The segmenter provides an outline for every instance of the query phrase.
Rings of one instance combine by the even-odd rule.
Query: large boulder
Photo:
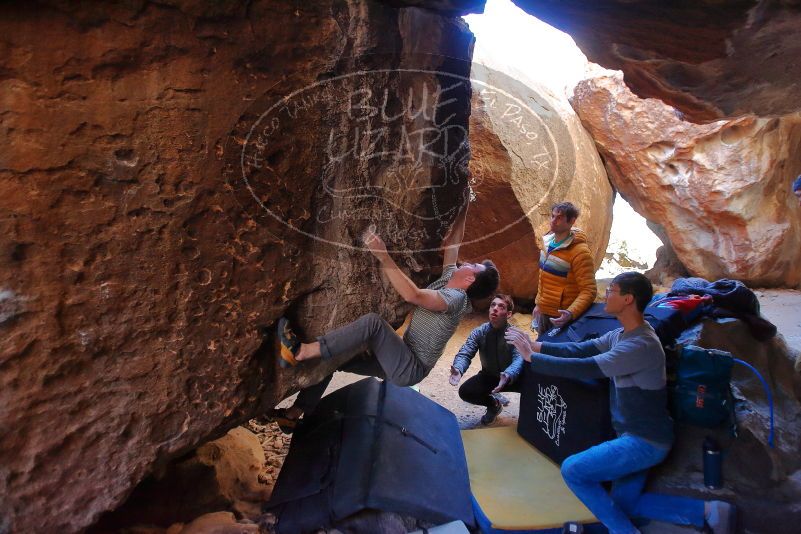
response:
[[[178,523],[173,525],[164,532],[164,534],[259,534],[264,531],[255,523],[244,521],[237,521],[234,515],[229,512],[214,512],[205,514],[193,520],[187,524]],[[136,530],[137,534],[140,530]]]
[[[801,168],[801,152],[797,149],[801,138],[801,114],[797,113],[774,119],[750,117],[699,125],[685,121],[673,108],[655,99],[641,100],[631,93],[619,75],[586,80],[579,83],[571,102],[603,155],[611,182],[639,214],[663,227],[678,258],[690,273],[707,279],[736,278],[756,287],[780,286],[795,287],[801,285],[801,224],[797,203],[790,193],[788,176]]]
[[[801,54],[801,3],[797,0],[725,0],[667,3],[657,0],[562,0],[558,1],[514,0],[515,4],[536,17],[571,35],[590,61],[624,72],[627,85],[641,98],[659,98],[680,110],[690,120],[699,122],[750,114],[769,116],[799,111],[801,99],[797,59]]]
[[[168,465],[163,471],[149,477],[137,486],[123,506],[102,516],[99,522],[91,528],[93,532],[115,532],[138,525],[159,525],[165,528],[176,522],[188,522],[206,513],[222,510],[236,513],[240,518],[257,519],[261,514],[261,507],[270,497],[272,488],[261,482],[261,476],[265,468],[265,453],[257,436],[243,427],[236,427],[220,438],[202,445],[192,454]]]
[[[498,265],[501,275],[501,290],[523,301],[532,301],[537,289],[539,255],[543,235],[548,232],[551,205],[568,199],[582,210],[577,226],[586,231],[597,269],[605,253],[611,227],[613,192],[602,163],[592,140],[564,96],[559,96],[520,73],[513,76],[493,69],[493,57],[482,57],[483,63],[473,62],[473,98],[470,122],[470,139],[472,154],[470,165],[472,189],[477,197],[467,225],[464,256],[476,260],[488,257]]]
[[[775,412],[775,446],[769,446],[769,407],[762,383],[752,372],[743,366],[735,364],[732,374],[732,388],[736,401],[737,437],[732,436],[727,428],[707,429],[685,425],[677,426],[677,440],[667,461],[656,471],[651,489],[708,499],[724,499],[738,504],[741,525],[746,532],[796,533],[801,519],[801,430],[798,424],[801,412],[801,354],[789,348],[780,335],[766,342],[758,342],[751,335],[745,323],[734,319],[707,320],[682,334],[678,342],[727,351],[757,368],[771,387]],[[724,447],[723,465],[724,489],[710,490],[703,485],[702,444],[706,435],[714,436]]]
[[[359,244],[359,234],[372,223],[383,234],[401,264],[418,284],[435,275],[429,268],[440,261],[436,250],[465,196],[472,35],[462,20],[419,8],[398,9],[366,0],[141,3],[77,3],[57,2],[0,4],[0,130],[5,141],[0,160],[0,234],[5,236],[0,257],[0,532],[76,532],[119,504],[148,473],[230,429],[334,368],[334,361],[303,371],[280,371],[261,332],[287,313],[308,338],[372,310],[397,323],[408,311]]]

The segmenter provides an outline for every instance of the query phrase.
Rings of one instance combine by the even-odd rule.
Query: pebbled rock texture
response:
[[[103,515],[99,521],[89,529],[89,534],[96,534],[122,531],[136,525],[160,525],[165,528],[177,522],[188,522],[208,512],[222,510],[234,512],[239,517],[255,520],[261,515],[261,505],[270,498],[271,488],[260,481],[266,462],[265,453],[257,436],[244,427],[236,427],[219,439],[203,444],[191,455],[170,464],[164,471],[148,478],[139,484],[123,506]]]
[[[419,8],[397,9],[369,1],[273,2],[189,1],[86,4],[59,1],[0,4],[0,205],[0,489],[0,530],[16,532],[77,532],[120,504],[147,474],[225,432],[334,368],[336,361],[301,371],[277,369],[267,332],[281,314],[289,314],[306,339],[372,310],[397,323],[408,310],[379,275],[375,262],[358,247],[358,237],[369,224],[375,225],[416,283],[435,277],[439,243],[467,192],[466,176],[470,54],[474,38],[462,21]]]

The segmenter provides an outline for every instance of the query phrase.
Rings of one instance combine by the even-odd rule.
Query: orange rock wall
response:
[[[791,180],[801,171],[801,114],[797,113],[771,119],[752,116],[702,125],[687,122],[672,108],[657,100],[636,98],[618,77],[603,77],[581,82],[576,89],[573,105],[603,155],[611,181],[625,199],[644,217],[663,226],[678,257],[691,274],[709,279],[736,278],[756,287],[771,286],[800,287],[801,282],[801,211],[790,191]]]
[[[373,259],[354,246],[365,227],[374,223],[417,283],[436,275],[429,268],[440,260],[435,250],[467,189],[466,182],[445,180],[470,156],[464,142],[470,99],[469,83],[456,86],[454,103],[415,114],[401,109],[410,92],[418,104],[450,74],[468,77],[473,36],[461,20],[417,8],[397,9],[373,2],[335,0],[320,2],[186,2],[112,4],[3,3],[0,8],[0,135],[4,140],[0,158],[0,430],[0,530],[16,532],[76,532],[122,502],[137,483],[153,469],[213,438],[334,368],[336,361],[301,372],[279,371],[260,333],[287,312],[308,338],[372,310],[397,323],[409,309],[380,277]],[[451,135],[449,166],[423,157],[443,148],[438,140],[420,149],[420,137],[433,129]],[[406,134],[418,158],[394,158],[386,147]],[[439,217],[429,218],[432,186],[444,185],[436,191]],[[345,76],[391,66],[405,71]],[[385,94],[389,97],[384,117],[375,111]],[[349,195],[350,188],[370,195]]]
[[[565,98],[556,95],[534,81],[519,75],[517,79],[474,62],[472,112],[470,126],[472,187],[476,197],[476,207],[468,221],[464,256],[477,260],[488,257],[498,265],[501,275],[501,290],[522,301],[533,301],[537,288],[539,255],[543,235],[549,232],[551,206],[562,201],[571,201],[582,211],[576,225],[587,233],[597,269],[605,253],[611,227],[613,192],[594,143]]]
[[[608,68],[623,71],[628,86],[640,98],[658,98],[680,110],[689,121],[708,122],[721,118],[753,114],[763,116],[779,116],[798,111],[801,98],[797,60],[801,55],[801,4],[796,0],[733,0],[665,3],[651,0],[620,1],[616,0],[564,0],[560,1],[514,0],[516,5],[543,21],[571,35],[589,60]]]

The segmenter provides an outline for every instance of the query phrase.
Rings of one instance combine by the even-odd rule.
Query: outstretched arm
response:
[[[442,245],[444,250],[443,261],[444,266],[455,264],[458,258],[459,249],[464,237],[465,227],[469,201],[462,209],[461,209],[449,231],[443,240]]]
[[[400,269],[389,254],[382,239],[371,230],[367,230],[363,236],[363,242],[374,256],[379,260],[382,268],[393,287],[401,296],[407,302],[421,307],[431,311],[441,312],[447,310],[447,305],[444,299],[436,291],[418,288]]]
[[[473,329],[465,342],[456,354],[452,365],[460,374],[464,374],[470,366],[472,360],[479,349],[480,344],[487,333],[483,325]]]

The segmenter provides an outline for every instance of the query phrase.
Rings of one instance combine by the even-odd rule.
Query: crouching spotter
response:
[[[514,311],[514,305],[510,295],[498,294],[493,299],[489,307],[488,316],[489,321],[474,329],[455,357],[451,368],[449,382],[456,387],[478,351],[480,356],[481,368],[480,372],[464,382],[458,392],[461,399],[470,403],[484,406],[488,409],[481,419],[481,424],[490,425],[502,410],[502,405],[497,395],[502,391],[512,391],[519,392],[517,380],[523,365],[523,359],[516,349],[505,340],[504,334],[510,326],[508,322]]]

